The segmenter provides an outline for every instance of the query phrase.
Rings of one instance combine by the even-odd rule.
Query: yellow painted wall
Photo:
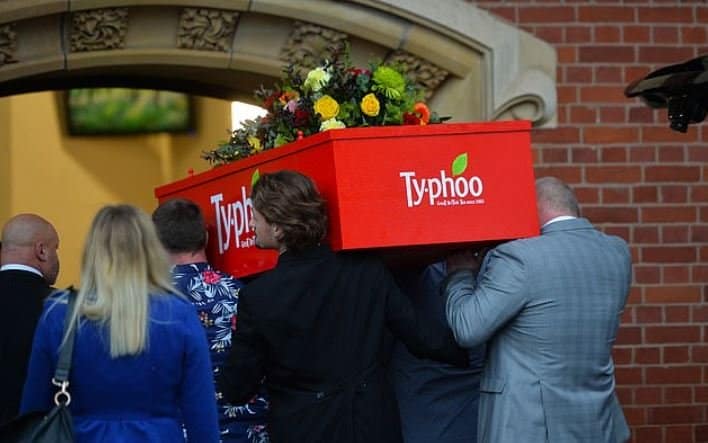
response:
[[[161,134],[134,136],[92,137],[74,137],[67,134],[60,112],[61,108],[58,94],[49,92],[0,98],[0,225],[15,213],[28,212],[40,214],[54,224],[60,236],[60,251],[61,269],[57,283],[59,287],[79,283],[80,258],[86,233],[96,211],[105,204],[130,203],[150,212],[157,206],[153,191],[156,186],[185,177],[189,167],[198,173],[211,167],[198,157],[201,151],[213,147],[217,140],[223,139],[230,124],[230,102],[201,98],[197,99],[197,129],[194,134],[176,135]]]

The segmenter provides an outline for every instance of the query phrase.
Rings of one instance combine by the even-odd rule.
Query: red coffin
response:
[[[218,268],[237,276],[251,275],[274,267],[277,257],[273,251],[260,250],[254,247],[254,234],[249,227],[251,212],[250,192],[252,184],[260,174],[286,169],[297,170],[313,178],[328,203],[330,221],[329,242],[334,250],[381,248],[390,255],[414,257],[427,252],[449,250],[463,243],[496,241],[537,235],[539,230],[535,203],[534,180],[530,147],[530,124],[525,121],[447,124],[420,126],[394,126],[330,130],[194,176],[158,187],[154,192],[160,202],[177,196],[191,199],[201,206],[208,223],[210,238],[208,250],[212,263]]]

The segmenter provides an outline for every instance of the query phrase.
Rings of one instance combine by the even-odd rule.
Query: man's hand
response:
[[[468,249],[456,251],[449,255],[446,259],[447,270],[448,274],[461,269],[469,270],[476,274],[478,272],[488,248],[485,248],[478,249]]]

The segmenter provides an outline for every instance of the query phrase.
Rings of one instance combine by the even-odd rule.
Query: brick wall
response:
[[[556,175],[576,188],[585,215],[607,232],[618,234],[630,243],[634,260],[633,287],[615,348],[617,390],[633,432],[633,442],[708,442],[708,299],[708,122],[690,126],[687,135],[669,130],[665,110],[652,110],[636,100],[623,97],[625,85],[657,68],[708,53],[708,1],[624,0],[528,0],[524,1],[484,1],[470,2],[499,16],[555,46],[558,57],[557,82],[559,105],[557,130],[536,130],[532,136],[537,175]]]

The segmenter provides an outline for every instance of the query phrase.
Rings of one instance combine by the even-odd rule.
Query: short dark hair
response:
[[[296,171],[284,170],[278,172],[262,175],[253,187],[251,199],[254,207],[267,221],[280,227],[283,234],[281,240],[290,251],[298,251],[319,244],[326,235],[327,227],[326,205],[312,180],[308,177]]]
[[[159,238],[166,249],[171,253],[194,252],[205,248],[207,240],[206,227],[203,215],[198,205],[189,200],[181,198],[174,198],[163,203],[152,213],[152,219],[156,227]]]

